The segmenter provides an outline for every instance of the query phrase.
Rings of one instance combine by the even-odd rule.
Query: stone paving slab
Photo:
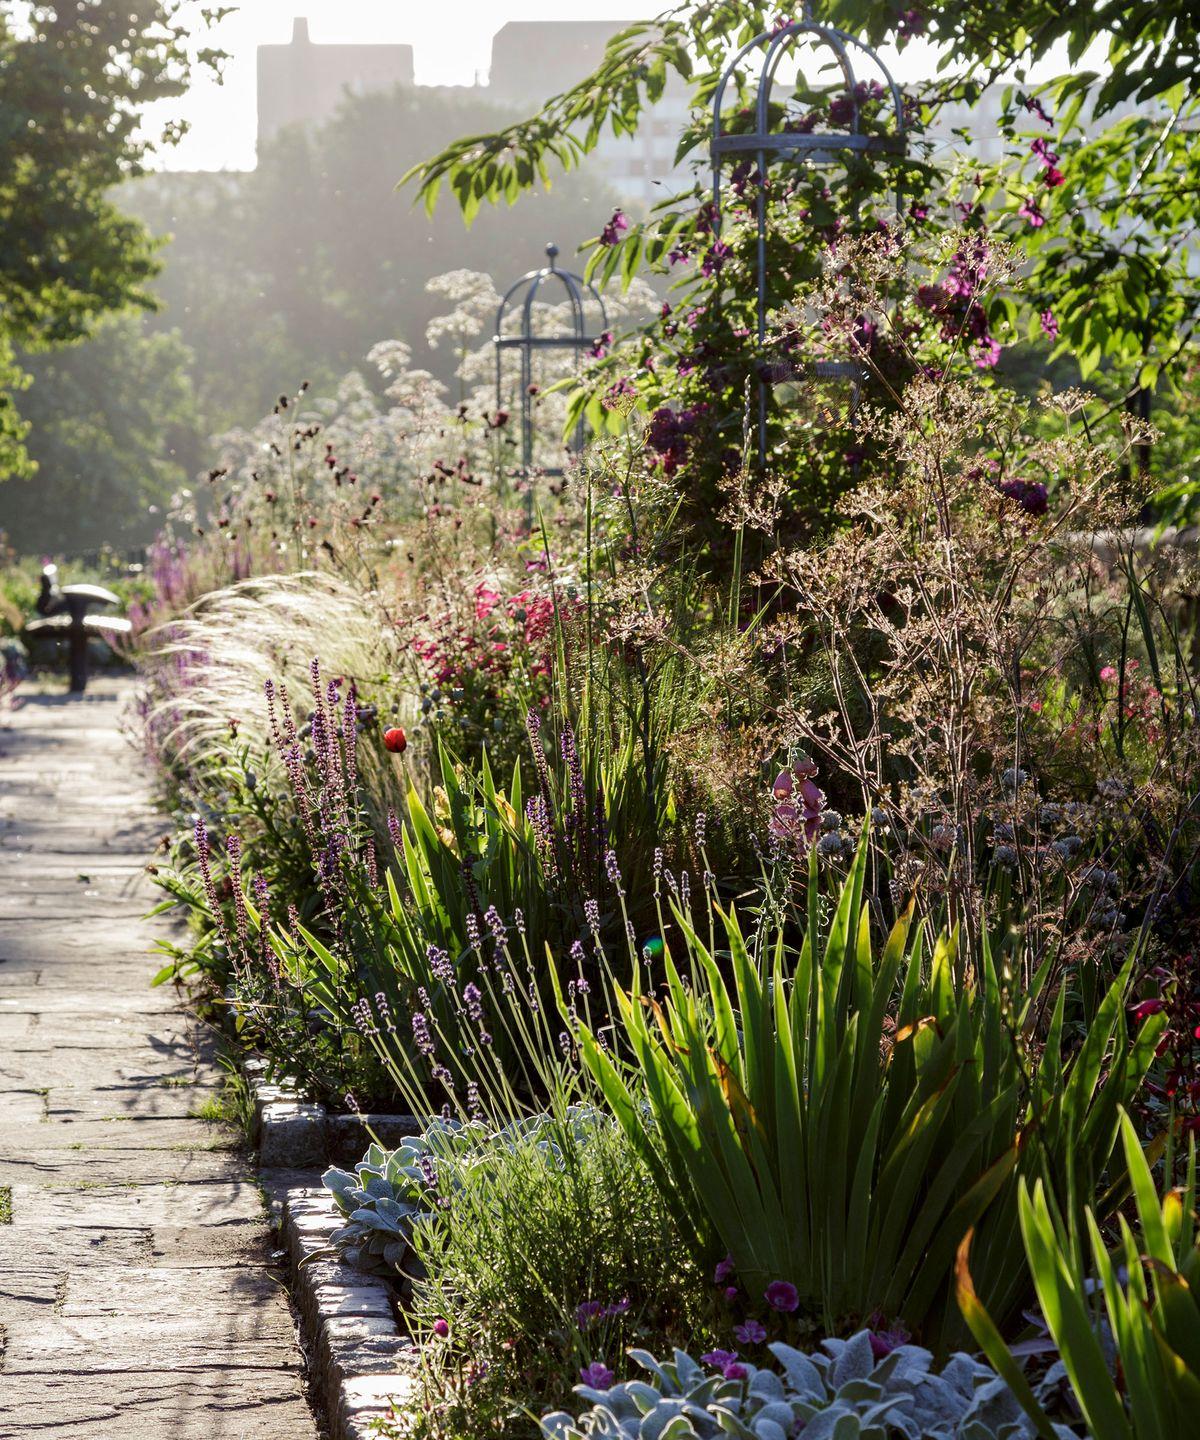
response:
[[[0,1223],[0,1440],[315,1440],[317,1431],[304,1391],[304,1365],[259,1187],[226,1127],[193,1117],[221,1086],[213,1035],[187,1012],[173,987],[148,988],[162,961],[153,951],[155,934],[168,935],[167,922],[140,919],[160,898],[144,869],[165,829],[118,725],[129,683],[102,678],[79,700],[29,689],[0,730],[0,1195],[9,1223]]]

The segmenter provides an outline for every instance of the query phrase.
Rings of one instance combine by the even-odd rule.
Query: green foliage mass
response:
[[[12,395],[23,383],[13,350],[71,342],[87,335],[98,318],[120,308],[153,304],[147,285],[156,268],[153,240],[143,226],[123,212],[113,195],[114,187],[139,172],[155,142],[138,132],[144,106],[183,93],[192,65],[216,63],[217,53],[198,49],[188,35],[197,20],[180,0],[129,0],[117,8],[103,0],[84,0],[72,6],[0,5],[0,474],[29,470],[22,444],[25,430]]]
[[[148,542],[161,527],[163,510],[173,492],[188,482],[201,460],[191,387],[185,369],[191,357],[175,333],[146,334],[138,317],[126,313],[102,322],[92,339],[21,356],[32,383],[22,403],[23,417],[30,427],[25,446],[36,470],[0,483],[0,529],[20,552],[90,551],[102,540],[121,547]]]

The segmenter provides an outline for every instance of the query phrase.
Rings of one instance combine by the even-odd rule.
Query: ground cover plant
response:
[[[429,1440],[534,1436],[1155,1435],[1195,1389],[1191,1135],[1200,1124],[1195,956],[1200,852],[1194,560],[1139,533],[1152,493],[1145,417],[1090,389],[1009,385],[998,362],[1005,322],[1033,305],[1012,220],[910,160],[915,199],[905,218],[884,208],[887,175],[858,165],[826,189],[772,187],[771,318],[761,347],[750,328],[752,242],[742,213],[718,234],[703,204],[666,208],[641,227],[616,214],[594,248],[592,274],[632,280],[640,260],[690,266],[674,297],[552,389],[559,427],[586,417],[595,437],[553,484],[513,465],[511,419],[480,387],[482,280],[446,277],[458,309],[436,332],[459,356],[460,401],[450,400],[398,344],[372,351],[386,396],[350,377],[336,395],[286,394],[254,433],[228,437],[208,495],[177,510],[138,635],[147,694],[138,729],[179,827],[155,864],[165,892],[193,921],[159,977],[192,984],[276,1075],[333,1104],[416,1114],[420,1136],[326,1177],[344,1219],[334,1245],[392,1279],[423,1356],[414,1426]],[[599,83],[563,101],[584,124],[631,47],[649,58],[633,89],[684,63],[678,19],[614,45]],[[430,162],[472,207],[500,184],[479,167],[489,140]],[[802,85],[788,114],[811,130],[845,111],[845,96]],[[699,6],[698,54],[712,62],[732,23],[722,5]],[[832,360],[860,377],[838,400],[812,371]],[[754,425],[762,380],[772,381],[765,454]],[[546,137],[517,126],[506,141],[534,159]],[[772,177],[741,175],[738,211]],[[883,125],[881,97],[866,91],[864,124]]]

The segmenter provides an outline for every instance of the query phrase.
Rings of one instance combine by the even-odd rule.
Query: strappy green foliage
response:
[[[1027,1280],[1016,1234],[1016,1176],[1037,1176],[1053,1187],[1068,1152],[1076,1154],[1080,1174],[1098,1179],[1114,1146],[1118,1104],[1137,1091],[1161,1028],[1150,1022],[1130,1046],[1122,1014],[1127,975],[1115,982],[1078,1052],[1064,1053],[1065,992],[1060,991],[1036,1065],[1013,1040],[1030,1017],[1033,994],[1006,1020],[1007,996],[987,948],[977,957],[956,957],[956,936],[942,936],[929,951],[924,928],[904,913],[879,954],[873,949],[864,892],[866,845],[862,845],[827,928],[820,923],[816,866],[811,870],[808,934],[794,959],[777,934],[751,955],[735,914],[723,914],[726,966],[677,911],[692,966],[687,980],[667,954],[663,1002],[636,992],[618,997],[628,1059],[620,1059],[585,1030],[581,1053],[619,1119],[674,1201],[680,1226],[709,1261],[727,1251],[754,1303],[773,1279],[794,1283],[804,1311],[832,1324],[882,1311],[943,1344],[962,1336],[961,1319],[948,1302],[956,1249],[969,1228],[977,1225],[980,1284],[999,1312],[1008,1315],[1025,1295]]]
[[[1120,1115],[1124,1154],[1132,1186],[1137,1218],[1136,1231],[1121,1215],[1117,1245],[1110,1251],[1093,1210],[1085,1212],[1096,1286],[1092,1286],[1053,1198],[1043,1181],[1020,1185],[1019,1208],[1022,1237],[1042,1313],[1056,1343],[1089,1430],[1096,1440],[1171,1440],[1194,1433],[1200,1406],[1200,1243],[1197,1232],[1195,1147],[1190,1147],[1185,1184],[1159,1197],[1150,1167],[1128,1115]],[[964,1244],[959,1283],[959,1304],[977,1340],[1006,1379],[1019,1370],[990,1317],[973,1292],[968,1247]],[[1043,1435],[1050,1424],[1027,1389],[1013,1386]],[[1116,1352],[1116,1374],[1107,1355],[1109,1336]]]

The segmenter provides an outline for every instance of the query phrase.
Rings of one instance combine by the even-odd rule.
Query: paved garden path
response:
[[[158,897],[142,869],[164,825],[149,806],[146,782],[118,727],[128,684],[101,679],[80,700],[32,687],[0,730],[0,1437],[100,1440],[312,1440],[316,1429],[302,1392],[301,1363],[287,1298],[270,1264],[272,1244],[259,1191],[228,1127],[193,1116],[221,1086],[210,1037],[168,987],[151,990],[153,930],[139,919]]]

